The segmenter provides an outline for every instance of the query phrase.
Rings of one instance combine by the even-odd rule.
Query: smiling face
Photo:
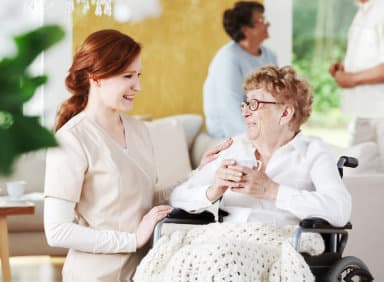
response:
[[[279,104],[270,104],[260,103],[258,109],[255,111],[251,111],[247,106],[242,112],[242,114],[246,125],[248,138],[251,140],[256,140],[262,138],[268,140],[275,138],[278,134],[284,124],[281,119],[284,111],[283,105]],[[256,99],[260,101],[277,102],[275,98],[269,93],[265,90],[261,88],[262,89],[257,89],[251,90],[247,92],[247,102]]]
[[[137,56],[127,68],[125,71],[120,74],[108,78],[100,79],[97,81],[91,81],[91,84],[95,90],[96,89],[95,93],[98,97],[100,102],[107,108],[109,108],[114,111],[118,111],[125,112],[132,110],[133,106],[133,103],[136,93],[141,90],[140,78],[139,77],[141,73],[141,61],[140,56]]]

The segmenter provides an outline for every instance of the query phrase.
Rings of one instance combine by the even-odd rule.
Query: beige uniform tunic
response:
[[[127,116],[121,115],[125,131],[127,149],[123,148],[116,142],[94,121],[83,112],[69,120],[55,135],[62,147],[49,150],[47,157],[45,196],[57,198],[76,202],[76,212],[78,224],[98,230],[111,230],[134,233],[144,214],[152,207],[156,177],[152,143],[144,123]],[[136,252],[135,240],[133,242],[132,253],[112,254],[99,254],[82,252],[74,249],[69,250],[63,270],[64,281],[129,281],[141,257],[140,253]]]

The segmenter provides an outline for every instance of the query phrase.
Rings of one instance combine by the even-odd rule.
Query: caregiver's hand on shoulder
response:
[[[207,190],[206,195],[208,200],[212,201],[216,200],[224,194],[228,187],[239,187],[241,184],[242,176],[243,174],[240,167],[235,165],[235,160],[224,160],[221,165],[216,171],[214,180],[213,184]]]
[[[155,225],[164,218],[172,211],[172,207],[167,205],[160,205],[152,208],[148,213],[144,215],[136,231],[136,248],[138,249],[144,246],[148,241],[152,235]]]
[[[218,154],[222,151],[225,150],[231,146],[233,142],[233,140],[232,138],[228,138],[228,139],[223,142],[225,143],[222,143],[206,151],[203,155],[201,161],[199,165],[199,168],[202,168],[203,166],[217,158]]]
[[[243,167],[244,175],[242,179],[239,187],[232,187],[230,191],[246,194],[256,198],[270,200],[274,200],[276,199],[279,187],[279,184],[275,182],[271,179],[266,174],[264,170],[260,170],[256,167],[252,168]]]

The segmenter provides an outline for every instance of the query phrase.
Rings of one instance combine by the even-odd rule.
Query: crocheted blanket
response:
[[[308,266],[301,255],[295,251],[291,244],[293,234],[295,226],[279,227],[271,225],[256,223],[245,223],[241,224],[227,223],[215,223],[208,225],[196,227],[187,231],[177,231],[160,239],[141,262],[136,271],[134,281],[143,282],[180,281],[230,281],[234,282],[257,281],[314,281],[314,278]],[[324,249],[323,242],[319,234],[307,233],[302,235],[301,246],[301,252],[306,252],[312,255],[316,255],[322,253]]]

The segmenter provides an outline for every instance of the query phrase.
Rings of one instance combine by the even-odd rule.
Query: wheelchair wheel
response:
[[[352,256],[348,256],[343,258],[337,262],[333,265],[331,267],[326,276],[325,281],[330,282],[342,281],[349,282],[354,282],[358,281],[365,282],[373,281],[373,278],[364,262],[357,258]]]

